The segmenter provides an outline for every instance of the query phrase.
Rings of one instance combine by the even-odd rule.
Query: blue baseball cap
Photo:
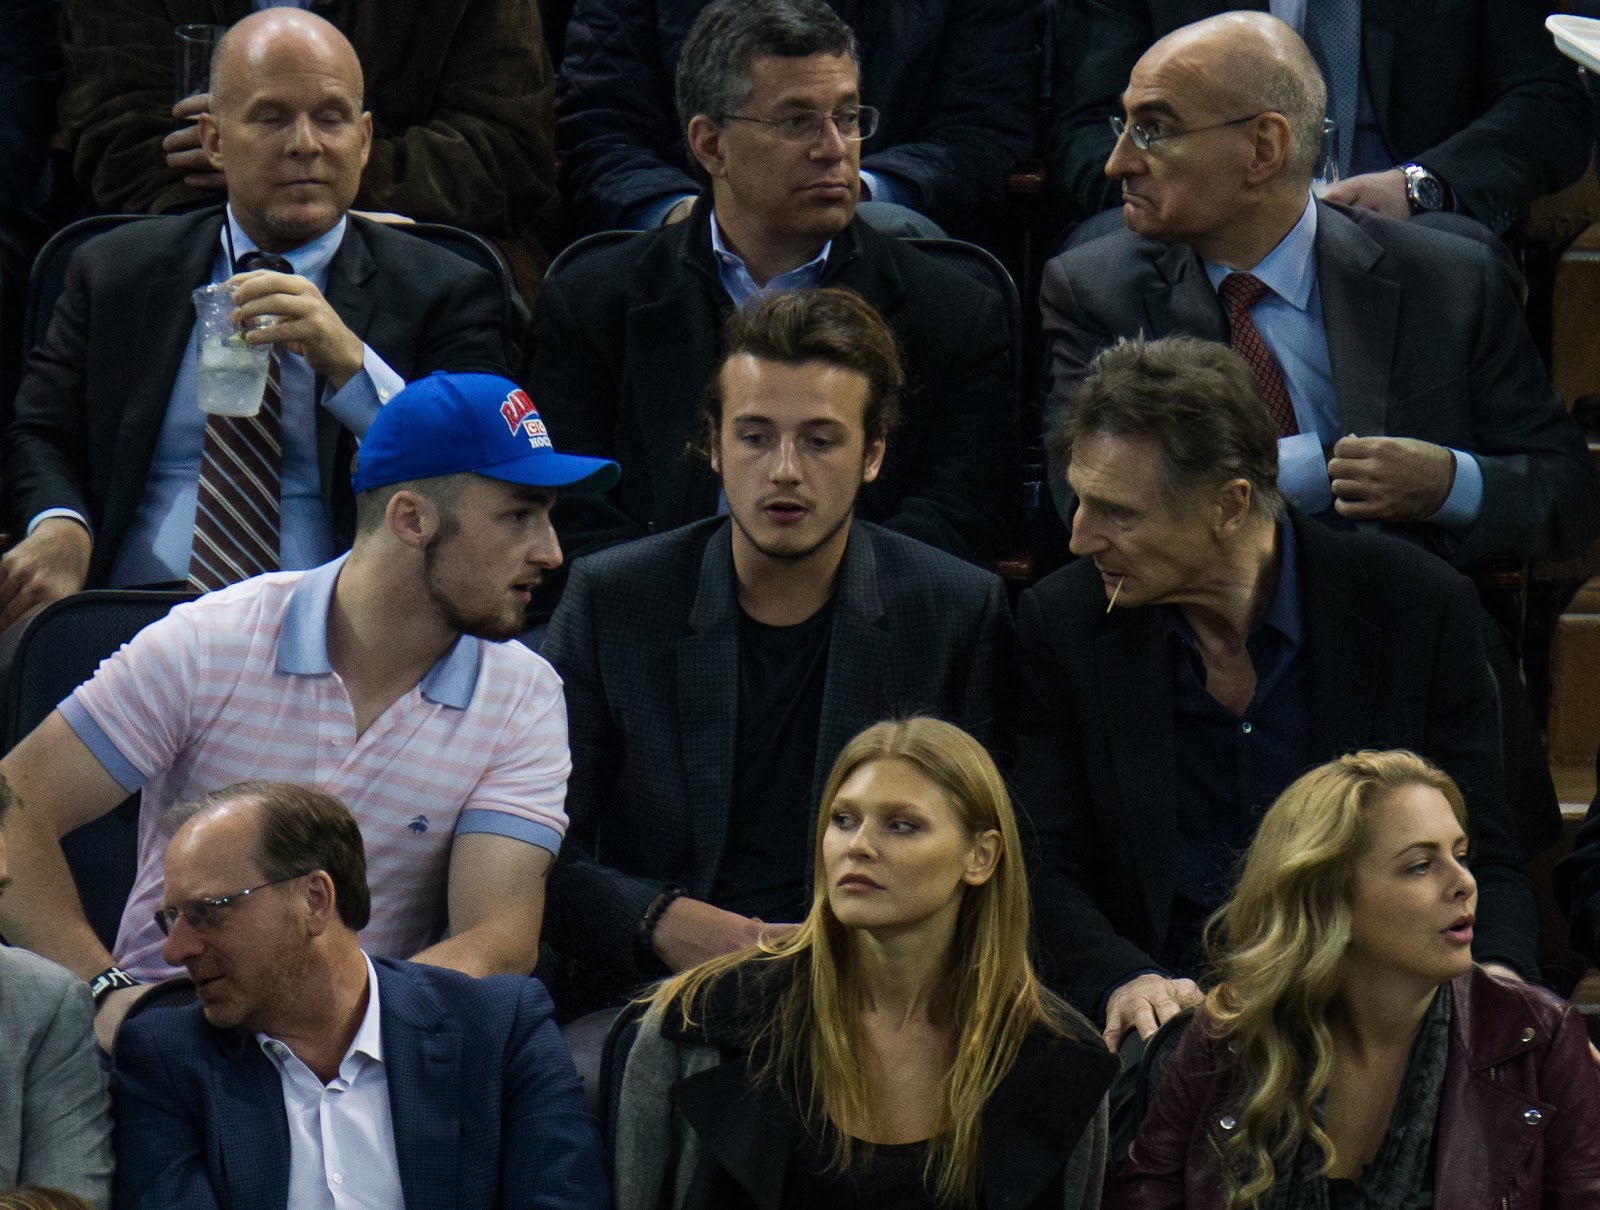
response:
[[[380,409],[360,445],[351,484],[357,494],[396,483],[470,472],[512,483],[584,493],[602,493],[616,484],[621,470],[612,460],[557,453],[532,399],[512,381],[493,374],[438,371],[407,386]]]

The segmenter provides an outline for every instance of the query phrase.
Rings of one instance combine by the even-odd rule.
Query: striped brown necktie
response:
[[[1248,363],[1281,437],[1297,435],[1299,430],[1290,395],[1279,368],[1252,319],[1250,309],[1268,293],[1269,289],[1265,282],[1249,273],[1233,272],[1224,277],[1218,289],[1227,311],[1230,328],[1230,345]]]
[[[234,418],[212,415],[207,417],[198,490],[194,538],[188,583],[206,592],[279,568],[280,494],[282,459],[282,419],[278,353],[273,350],[261,407],[255,416]]]

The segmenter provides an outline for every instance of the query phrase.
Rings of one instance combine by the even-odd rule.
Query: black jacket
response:
[[[1018,613],[1018,649],[1022,686],[1018,748],[1019,791],[1036,833],[1035,907],[1039,939],[1051,980],[1085,1011],[1095,1011],[1106,993],[1141,969],[1152,968],[1168,934],[1174,891],[1177,773],[1173,763],[1174,689],[1160,607],[1107,609],[1102,583],[1092,560],[1083,559],[1045,578],[1022,596]],[[1292,522],[1298,545],[1311,764],[1364,748],[1408,748],[1437,763],[1456,780],[1465,796],[1481,905],[1474,951],[1479,961],[1498,960],[1534,976],[1535,906],[1514,841],[1503,791],[1498,703],[1481,636],[1472,584],[1434,557],[1387,536],[1338,533],[1296,512]]]
[[[830,6],[853,28],[860,48],[862,101],[883,111],[882,126],[863,148],[862,168],[888,177],[911,193],[911,205],[953,234],[968,235],[1003,198],[1006,175],[1033,147],[1038,64],[1033,0],[829,0]],[[671,194],[697,192],[676,110],[673,82],[682,41],[707,0],[578,0],[568,27],[557,92],[557,142],[577,224],[584,231],[627,226],[635,208]]]
[[[1500,232],[1514,224],[1532,199],[1558,190],[1584,173],[1594,135],[1593,115],[1575,66],[1558,55],[1542,21],[1552,5],[1534,0],[1363,0],[1362,70],[1387,147],[1397,164],[1416,161],[1450,184],[1458,209]],[[1064,0],[1058,7],[1049,161],[1055,184],[1072,216],[1079,219],[1118,202],[1121,188],[1102,173],[1114,141],[1106,117],[1120,112],[1119,97],[1139,56],[1159,37],[1196,20],[1234,9],[1269,10],[1269,0]]]
[[[681,1047],[717,1047],[725,1061],[678,1080],[671,1090],[671,1103],[700,1141],[700,1161],[686,1181],[676,1177],[687,1193],[672,1204],[682,1210],[776,1210],[781,1203],[790,1156],[803,1137],[804,1125],[778,1090],[751,1081],[745,1052],[752,1025],[772,1010],[780,984],[772,974],[758,980],[726,976],[709,988],[702,1012],[693,1027],[685,1027],[677,1010],[668,1011],[660,1026],[661,1037]],[[1075,1149],[1092,1130],[1099,1107],[1118,1066],[1084,1021],[1080,1041],[1035,1030],[1024,1041],[1016,1061],[1000,1083],[982,1114],[980,1202],[993,1210],[1064,1210],[1065,1169],[1088,1158]],[[619,1178],[655,1175],[619,1172]],[[1083,1210],[1085,1204],[1075,1198],[1073,1210]],[[623,1115],[631,1109],[624,1091]]]
[[[557,506],[556,525],[565,550],[573,555],[714,514],[720,485],[704,459],[690,448],[700,441],[703,391],[721,357],[722,324],[733,306],[716,273],[707,206],[702,202],[687,221],[591,253],[549,279],[538,306],[529,388],[561,451],[616,458],[624,470],[618,487],[604,500],[567,499]],[[933,257],[855,221],[834,239],[821,284],[853,289],[879,310],[895,331],[907,372],[900,427],[890,435],[882,472],[861,494],[858,515],[973,561],[987,563],[1002,553],[1012,532],[1018,476],[1018,424],[1006,324],[999,295]]]
[[[727,832],[737,726],[739,618],[728,521],[713,519],[580,560],[542,648],[564,680],[573,765],[566,806],[570,824],[549,882],[544,937],[559,950],[625,989],[661,971],[635,962],[634,933],[653,897],[674,882],[699,899],[711,898]],[[837,579],[811,799],[813,819],[822,787],[840,748],[867,725],[920,710],[970,731],[1004,761],[1011,724],[1011,621],[1001,580],[922,544],[856,521]]]

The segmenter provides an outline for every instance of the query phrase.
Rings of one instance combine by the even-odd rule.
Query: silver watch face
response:
[[[1444,201],[1443,187],[1437,179],[1419,167],[1412,166],[1406,172],[1408,195],[1416,208],[1427,211],[1436,211],[1442,209]]]

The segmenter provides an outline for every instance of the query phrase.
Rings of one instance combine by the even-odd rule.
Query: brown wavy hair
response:
[[[1441,792],[1464,828],[1467,820],[1463,796],[1449,776],[1419,755],[1398,750],[1356,752],[1312,769],[1287,787],[1265,815],[1246,856],[1234,894],[1206,925],[1206,947],[1220,978],[1206,999],[1207,1027],[1231,1051],[1238,1124],[1224,1145],[1229,1191],[1227,1210],[1254,1210],[1272,1190],[1282,1169],[1291,1165],[1302,1140],[1309,1135],[1325,1153],[1325,1173],[1333,1160],[1333,1145],[1316,1121],[1314,1107],[1327,1090],[1332,1067],[1332,1044],[1327,1015],[1339,988],[1350,931],[1350,898],[1356,866],[1370,844],[1372,808],[1396,791],[1415,785]]]
[[[821,852],[832,804],[847,777],[870,762],[887,759],[905,760],[939,786],[973,836],[993,828],[1001,834],[1001,855],[988,882],[965,888],[942,988],[935,997],[934,1012],[956,1030],[955,1051],[943,1085],[940,1131],[930,1146],[924,1179],[942,1206],[974,1206],[979,1185],[982,1111],[1034,1028],[1081,1040],[1094,1036],[1086,1021],[1039,983],[1028,955],[1031,909],[1015,814],[1003,781],[987,751],[963,730],[937,719],[918,717],[873,725],[844,746],[821,795],[811,910],[797,931],[788,937],[708,961],[667,981],[652,1000],[679,1008],[686,1027],[692,1026],[710,985],[724,976],[774,973],[783,986],[774,1011],[756,1023],[746,1045],[754,1079],[775,1084],[799,1111],[811,1132],[831,1147],[833,1172],[845,1172],[852,1162],[853,1140],[834,1124],[877,1122],[860,1025],[861,987],[847,930],[831,912]]]

